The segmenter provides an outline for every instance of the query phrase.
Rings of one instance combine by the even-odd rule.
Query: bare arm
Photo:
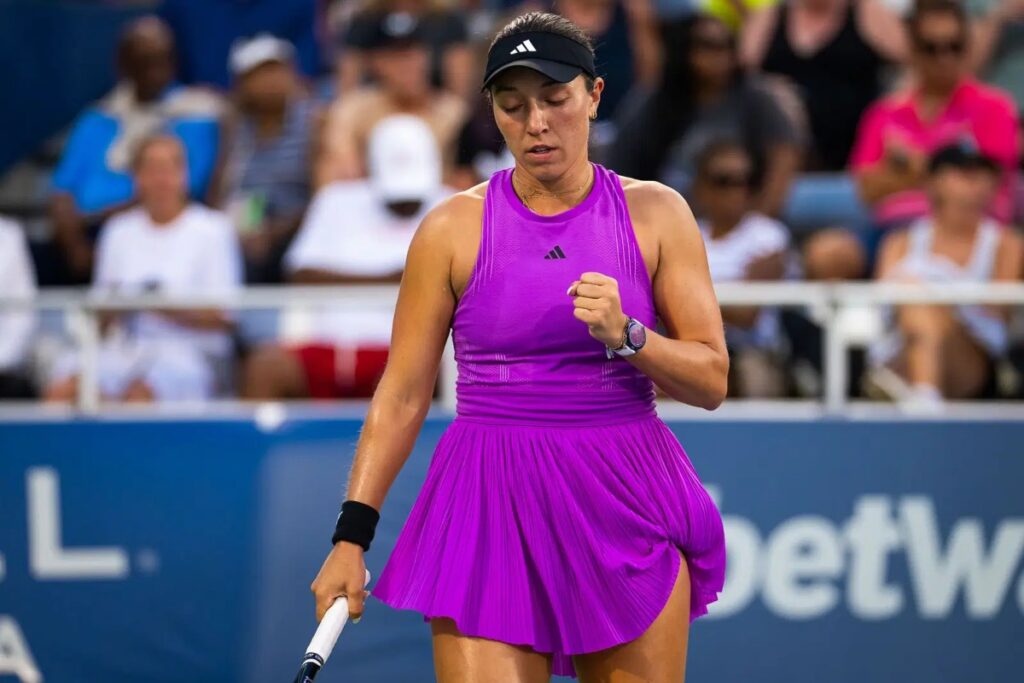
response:
[[[472,47],[467,43],[457,43],[445,48],[442,58],[442,64],[444,87],[465,101],[470,102],[476,94],[476,68],[475,57]]]
[[[639,220],[651,222],[658,235],[659,251],[658,265],[653,280],[655,306],[668,334],[664,336],[653,330],[647,331],[647,342],[643,350],[627,359],[652,379],[666,394],[679,401],[712,410],[722,403],[726,394],[729,362],[720,310],[710,277],[703,240],[689,206],[676,192],[657,183],[644,183],[644,197],[630,204],[631,211],[643,204],[646,208],[635,211]]]
[[[902,161],[895,163],[889,154],[873,165],[855,172],[855,179],[861,199],[868,205],[873,205],[892,194],[920,187],[924,183],[926,159],[920,153],[908,151]]]
[[[784,273],[785,259],[785,252],[780,251],[763,256],[751,262],[747,267],[745,280],[750,281],[772,281],[780,279]],[[729,323],[745,329],[750,328],[756,321],[761,308],[757,306],[723,306],[722,312],[723,319]]]
[[[649,0],[629,0],[624,4],[629,26],[630,40],[634,55],[634,74],[639,84],[650,86],[654,86],[660,73],[663,60],[663,50],[654,13]]]
[[[347,47],[336,63],[337,83],[337,90],[340,95],[355,89],[361,82],[366,69],[366,59],[363,51],[353,47]]]
[[[238,124],[236,112],[233,110],[221,116],[218,123],[219,133],[217,156],[213,171],[211,175],[204,200],[209,206],[221,207],[227,199],[227,161],[234,143]]]
[[[902,19],[891,9],[879,0],[858,0],[856,19],[859,30],[873,49],[883,58],[889,61],[899,62],[905,60],[908,56],[907,33]]]
[[[1019,282],[1024,274],[1024,245],[1019,234],[1008,228],[1002,235],[995,259],[993,274],[993,280],[997,282]],[[1004,320],[1009,318],[1011,311],[1011,306],[987,305],[985,309]]]
[[[408,458],[429,408],[444,346],[448,337],[456,299],[450,281],[453,242],[448,231],[450,199],[433,210],[423,221],[411,243],[397,301],[386,369],[371,401],[358,442],[344,500],[358,501],[380,511],[388,491]],[[365,596],[362,590],[365,565],[362,546],[343,540],[334,545],[311,587],[315,596],[318,622],[337,597],[348,595],[350,616],[361,615]]]
[[[444,217],[435,213],[426,218],[411,243],[405,271],[400,285],[387,366],[372,400],[357,446],[346,498],[360,501],[380,510],[387,492],[408,457],[430,406],[442,352],[448,336],[455,303],[449,277],[451,257]]]
[[[774,4],[749,14],[743,22],[738,43],[738,56],[741,65],[749,71],[758,71],[762,64],[778,19],[778,5]]]
[[[301,268],[290,277],[290,281],[297,284],[365,284],[396,283],[401,281],[402,274],[401,270],[395,273],[383,275],[352,275],[314,268]]]
[[[1015,19],[1019,20],[1024,12],[1024,3],[1019,0],[1002,0],[996,4],[984,15],[973,20],[971,24],[971,39],[969,45],[969,61],[972,72],[978,72],[987,66],[997,46],[1006,23]]]
[[[874,276],[874,280],[884,280],[892,278],[899,263],[906,253],[908,241],[906,229],[891,232],[883,238],[880,248]]]
[[[233,328],[233,323],[222,311],[214,309],[193,309],[187,310],[165,309],[156,311],[165,317],[187,327],[203,330],[227,330]]]
[[[777,144],[770,148],[768,152],[763,184],[760,194],[756,201],[756,208],[767,215],[778,216],[781,212],[787,196],[791,182],[801,163],[801,151],[798,146],[791,144]]]
[[[363,177],[364,173],[357,136],[357,123],[354,117],[355,113],[351,102],[354,96],[350,94],[350,98],[337,101],[326,112],[324,123],[321,130],[320,147],[314,171],[314,187],[319,188],[333,181]]]

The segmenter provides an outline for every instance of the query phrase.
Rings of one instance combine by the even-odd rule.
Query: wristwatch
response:
[[[646,342],[646,328],[640,321],[630,317],[625,324],[624,329],[623,343],[617,348],[606,347],[606,355],[609,359],[613,358],[613,353],[623,357],[633,355],[643,348]]]

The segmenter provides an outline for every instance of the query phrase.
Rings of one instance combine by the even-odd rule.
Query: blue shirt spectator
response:
[[[133,145],[140,137],[159,132],[171,133],[183,141],[188,153],[189,192],[193,198],[203,199],[217,162],[219,127],[219,102],[214,96],[177,84],[170,85],[157,100],[151,103],[141,103],[137,101],[130,85],[121,83],[111,94],[79,116],[75,123],[52,181],[53,188],[72,195],[79,210],[84,213],[95,213],[129,200],[133,194],[133,183],[129,171]]]
[[[188,190],[193,199],[204,199],[218,164],[222,99],[211,91],[180,85],[176,80],[176,58],[174,42],[169,27],[156,16],[145,16],[131,23],[120,37],[117,58],[119,82],[109,95],[81,115],[75,123],[52,183],[51,211],[55,241],[63,267],[61,281],[72,284],[89,281],[92,268],[94,239],[99,226],[114,213],[125,208],[133,201],[134,187],[129,172],[138,143],[156,133],[171,133],[182,141],[188,161]]]

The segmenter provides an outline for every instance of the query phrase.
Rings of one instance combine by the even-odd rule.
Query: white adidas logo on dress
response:
[[[527,39],[510,52],[510,54],[514,54],[526,52],[536,52],[536,49],[529,39]]]

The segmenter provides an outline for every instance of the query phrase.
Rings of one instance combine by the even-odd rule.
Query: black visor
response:
[[[564,83],[572,80],[581,73],[596,77],[592,52],[588,48],[574,40],[558,34],[546,32],[526,32],[502,38],[489,51],[482,89],[486,89],[497,75],[512,67],[521,66],[533,69],[558,82]]]

